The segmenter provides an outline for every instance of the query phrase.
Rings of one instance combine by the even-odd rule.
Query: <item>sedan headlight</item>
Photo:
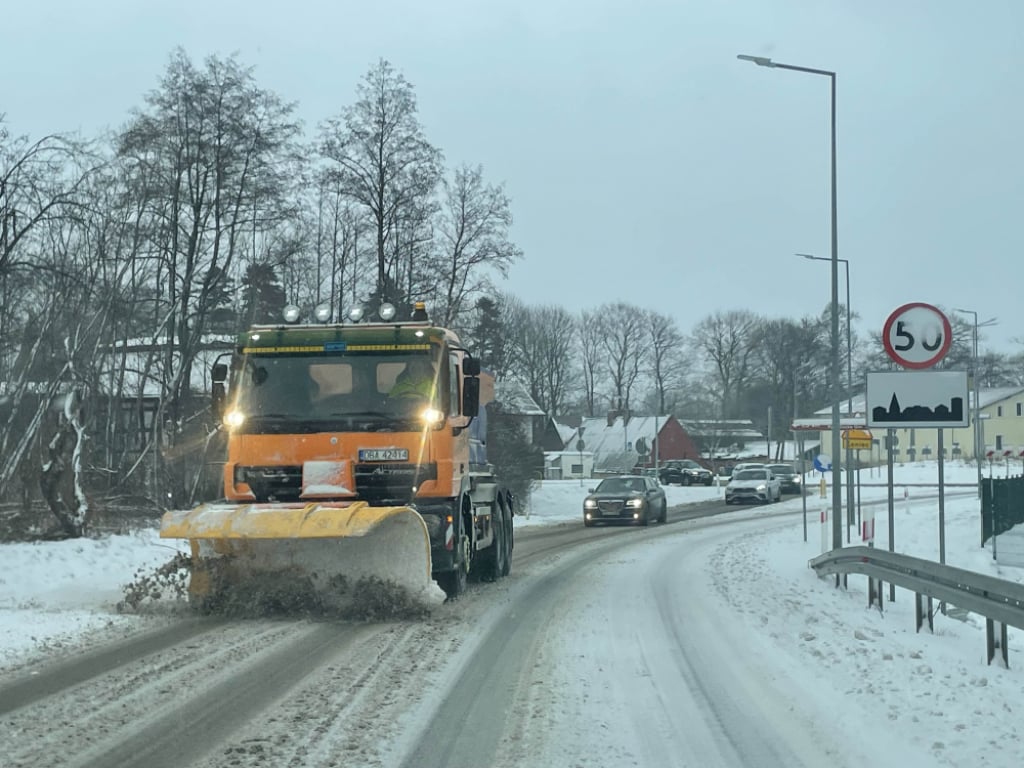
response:
[[[643,506],[645,500],[638,498],[634,498],[627,500],[626,505],[628,507],[635,508],[639,508]]]
[[[584,509],[595,509],[599,506],[596,500],[588,498],[584,502]]]

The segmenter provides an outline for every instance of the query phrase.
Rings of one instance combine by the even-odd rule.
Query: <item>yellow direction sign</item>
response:
[[[843,431],[841,434],[844,449],[857,450],[869,450],[872,446],[872,435],[870,431],[861,429],[849,429]]]

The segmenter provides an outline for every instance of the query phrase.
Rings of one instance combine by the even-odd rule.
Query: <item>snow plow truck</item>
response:
[[[395,585],[419,603],[429,604],[460,596],[472,575],[490,581],[509,574],[513,547],[513,497],[498,481],[486,455],[486,406],[494,398],[494,382],[451,330],[430,325],[423,303],[416,303],[409,321],[395,321],[395,307],[383,303],[372,322],[364,322],[360,311],[351,311],[348,322],[301,323],[297,307],[286,307],[284,324],[254,326],[237,338],[229,363],[220,358],[212,368],[212,410],[226,437],[222,500],[164,514],[160,536],[190,541],[191,563],[189,598],[194,606],[214,610],[231,592],[258,584],[309,590],[323,606],[342,607],[365,590]],[[317,307],[316,317],[330,317],[329,309]]]

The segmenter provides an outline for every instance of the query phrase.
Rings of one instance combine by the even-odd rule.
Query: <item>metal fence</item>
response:
[[[860,546],[837,549],[812,559],[809,564],[819,575],[836,574],[861,574],[869,576],[869,603],[882,605],[881,582],[887,582],[915,592],[917,631],[925,622],[933,629],[932,598],[986,617],[986,635],[989,664],[997,652],[1008,667],[1007,624],[1024,630],[1024,585],[919,558],[869,547]]]
[[[982,502],[981,545],[984,546],[991,537],[1005,533],[1019,523],[1024,523],[1024,475],[1005,478],[985,478],[982,483]]]

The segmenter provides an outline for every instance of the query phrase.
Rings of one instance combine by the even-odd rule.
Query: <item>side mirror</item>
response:
[[[462,363],[463,371],[466,376],[478,376],[480,373],[480,364],[479,359],[467,356],[466,355],[463,359]]]
[[[212,386],[211,398],[212,396],[211,409],[216,420],[219,424],[223,419],[226,396],[225,385],[221,382],[215,382]]]
[[[226,382],[228,374],[228,365],[221,363],[217,363],[212,366],[211,371],[211,378],[214,383],[222,383]]]
[[[469,417],[476,417],[479,413],[480,383],[479,379],[474,377],[466,377],[463,381],[463,392],[462,415]]]

